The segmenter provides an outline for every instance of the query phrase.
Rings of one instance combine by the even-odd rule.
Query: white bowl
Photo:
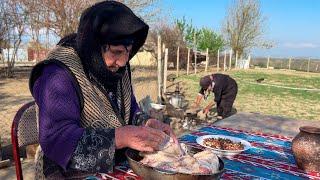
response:
[[[151,107],[157,110],[161,110],[165,108],[165,105],[158,104],[154,103],[150,103]]]

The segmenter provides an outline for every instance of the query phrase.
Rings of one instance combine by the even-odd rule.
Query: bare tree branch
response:
[[[223,32],[226,40],[228,44],[233,50],[238,52],[239,54],[243,54],[244,52],[249,51],[254,47],[271,47],[272,45],[264,40],[263,36],[265,33],[265,24],[266,18],[262,16],[261,10],[260,9],[260,5],[258,0],[236,0],[233,4],[229,9],[223,25]]]

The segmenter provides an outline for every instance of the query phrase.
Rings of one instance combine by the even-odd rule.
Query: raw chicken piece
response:
[[[174,142],[172,138],[167,144],[163,146],[162,150],[152,153],[140,153],[140,155],[144,157],[140,162],[146,165],[160,169],[182,173],[191,174],[209,174],[217,172],[219,167],[219,159],[215,154],[208,150],[203,151],[191,156],[190,155],[180,156],[180,151],[178,147]]]
[[[212,152],[209,150],[205,150],[195,154],[193,157],[197,159],[199,163],[208,168],[212,170],[212,172],[217,172],[219,168],[219,160],[217,156]]]

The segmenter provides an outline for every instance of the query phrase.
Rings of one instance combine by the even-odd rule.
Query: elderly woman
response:
[[[207,114],[213,106],[215,104],[216,104],[217,112],[217,119],[222,119],[229,116],[231,112],[233,104],[235,100],[237,94],[238,88],[236,81],[228,75],[220,74],[216,73],[218,74],[213,74],[205,76],[200,79],[200,83],[201,89],[195,101],[195,106],[199,106],[200,103],[203,97],[206,99],[210,92],[214,92],[214,102],[210,102],[203,110],[204,114]]]
[[[56,48],[50,52],[46,60],[36,65],[32,71],[30,79],[30,89],[38,107],[39,113],[39,139],[41,148],[39,154],[37,162],[37,176],[40,169],[47,179],[73,178],[83,174],[87,175],[99,172],[111,172],[115,163],[124,158],[123,151],[126,147],[142,151],[155,151],[168,139],[168,135],[175,136],[169,126],[154,119],[148,119],[139,109],[132,90],[129,60],[136,54],[145,41],[147,36],[149,27],[127,7],[119,2],[109,1],[103,1],[85,10],[82,14],[77,32],[61,39]]]

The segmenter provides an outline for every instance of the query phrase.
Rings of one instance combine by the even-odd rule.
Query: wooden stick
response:
[[[288,69],[291,70],[291,58],[289,58],[289,60]]]
[[[209,59],[209,51],[207,47],[206,52],[206,61],[205,72],[207,72],[208,65]]]
[[[267,63],[267,69],[269,69],[270,57],[271,56],[268,56]]]
[[[232,58],[232,49],[230,49],[230,51],[229,56],[230,54],[229,59],[229,70],[231,70]]]
[[[164,89],[163,91],[165,94],[166,90],[167,76],[167,71],[168,57],[168,48],[166,48],[165,51],[164,67],[164,82],[163,89]]]
[[[196,75],[197,73],[197,52],[194,52],[195,58],[195,64],[194,69]]]
[[[218,48],[217,59],[217,72],[219,72],[219,65],[220,61],[219,63],[220,55],[220,50]]]
[[[176,77],[180,76],[179,75],[179,48],[178,46],[177,53],[177,62],[176,66],[177,68],[176,73]]]
[[[223,71],[227,70],[226,69],[226,59],[227,51],[225,49],[224,54],[224,66]]]
[[[158,80],[157,78],[158,82],[158,100],[161,100],[161,90],[162,86],[161,88],[162,80],[162,69],[161,54],[162,50],[161,52],[161,37],[162,36],[158,35],[158,55],[157,59],[158,67],[157,66],[158,70],[157,72]]]
[[[307,72],[309,72],[310,68],[310,59],[309,57],[308,63]]]
[[[187,75],[189,75],[189,71],[190,59],[190,48],[188,48],[187,62]]]
[[[235,64],[235,70],[237,68],[238,58],[238,51],[236,51],[236,55]]]

